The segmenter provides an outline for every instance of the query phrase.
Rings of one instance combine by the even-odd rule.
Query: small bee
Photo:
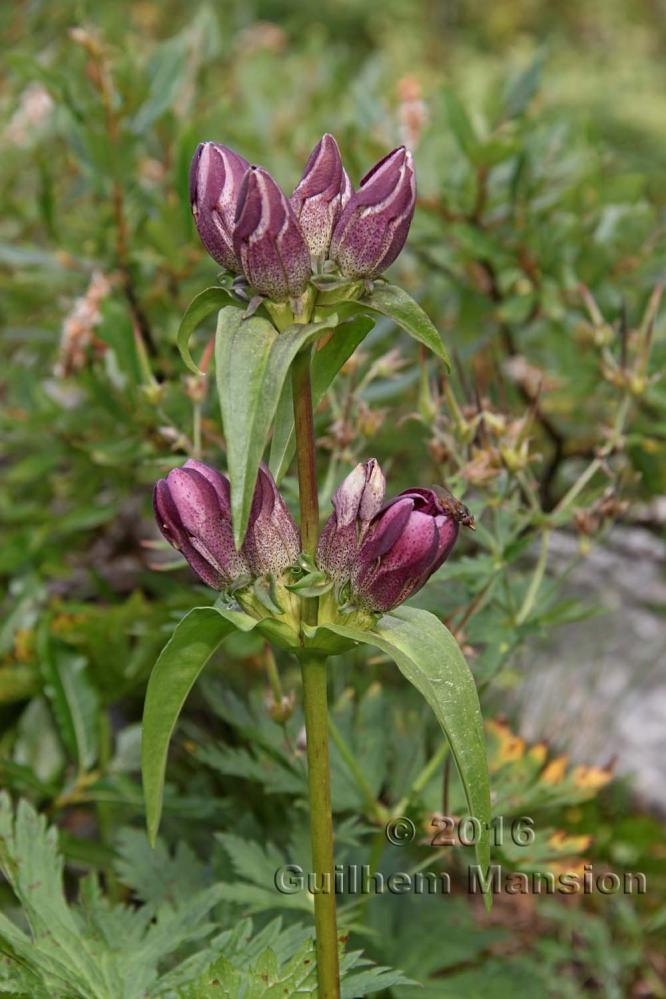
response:
[[[475,529],[475,523],[474,518],[467,507],[450,492],[446,486],[436,485],[432,487],[438,498],[444,513],[460,524],[473,530]]]

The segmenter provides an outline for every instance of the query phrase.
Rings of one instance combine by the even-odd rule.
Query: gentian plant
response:
[[[416,302],[381,276],[403,249],[417,200],[412,155],[402,146],[375,164],[354,191],[333,136],[326,134],[316,146],[290,199],[268,172],[223,145],[207,141],[197,148],[191,170],[190,195],[196,227],[209,254],[225,269],[219,284],[202,292],[189,306],[179,330],[179,344],[186,366],[197,372],[189,347],[191,334],[208,315],[218,313],[215,347],[216,376],[227,450],[228,476],[195,459],[173,470],[155,486],[155,513],[160,530],[202,580],[220,594],[214,605],[192,609],[179,624],[153,669],[146,696],[143,733],[143,773],[149,834],[154,842],[159,822],[168,744],[185,699],[207,661],[230,633],[255,631],[300,659],[306,732],[313,872],[322,889],[314,897],[320,999],[339,996],[338,944],[328,750],[327,675],[336,657],[361,644],[375,647],[391,658],[431,705],[446,736],[461,777],[469,810],[483,830],[476,845],[478,864],[488,866],[489,791],[480,709],[474,681],[456,641],[436,615],[402,605],[449,558],[461,528],[473,528],[470,512],[443,488],[417,485],[386,501],[384,472],[373,458],[356,466],[333,495],[333,511],[320,533],[312,410],[380,314],[387,316],[448,364],[440,335]],[[298,474],[301,525],[296,523],[277,487],[295,455]],[[270,442],[269,466],[262,460]]]

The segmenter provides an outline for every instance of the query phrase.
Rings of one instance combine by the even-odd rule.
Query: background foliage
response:
[[[223,466],[225,450],[213,384],[186,374],[175,345],[179,319],[192,296],[215,281],[215,266],[198,245],[185,194],[189,160],[197,140],[218,138],[266,165],[286,187],[296,184],[306,155],[324,129],[335,132],[355,180],[388,148],[403,140],[415,149],[420,203],[398,277],[434,318],[456,362],[451,379],[387,321],[380,321],[318,410],[322,501],[355,461],[377,455],[393,489],[444,481],[474,509],[479,527],[416,601],[439,614],[467,645],[487,719],[495,811],[506,818],[533,815],[538,836],[528,848],[497,848],[506,870],[645,870],[650,888],[647,896],[499,897],[491,917],[461,887],[451,898],[402,896],[345,900],[347,994],[428,995],[664,995],[663,829],[606,770],[564,763],[567,746],[527,745],[502,718],[520,651],[537,636],[548,642],[559,624],[596,611],[594,596],[574,604],[549,569],[549,547],[558,531],[577,538],[577,561],[621,518],[661,529],[649,512],[666,490],[666,389],[655,377],[666,359],[663,321],[655,323],[666,255],[663,181],[666,22],[658,2],[408,4],[403,0],[317,4],[260,1],[185,8],[176,2],[4,4],[0,22],[9,46],[0,82],[0,251],[3,457],[0,570],[6,585],[0,633],[0,770],[7,795],[0,804],[2,891],[0,991],[27,996],[212,995],[219,975],[231,996],[309,987],[310,908],[305,895],[278,896],[272,887],[274,869],[284,862],[309,864],[297,671],[285,656],[276,690],[267,648],[251,635],[234,638],[188,704],[172,753],[161,843],[155,854],[146,846],[138,765],[141,705],[147,674],[177,618],[212,597],[158,544],[149,509],[152,482],[190,454]],[[430,847],[432,813],[458,814],[463,802],[428,711],[380,657],[360,653],[335,663],[335,723],[363,769],[364,787],[334,750],[334,801],[339,862],[380,864],[382,870],[445,869],[462,885],[464,847]],[[387,810],[410,816],[419,833],[411,846],[389,847],[381,827]],[[211,330],[203,329],[194,354],[200,360]],[[144,976],[126,982],[128,963]],[[296,498],[291,473],[283,489]]]

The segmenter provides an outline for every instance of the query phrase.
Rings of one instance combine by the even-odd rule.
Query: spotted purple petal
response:
[[[242,552],[255,576],[267,574],[278,575],[297,561],[301,548],[299,530],[281,495],[267,466],[262,464],[259,471],[251,508],[247,533],[242,548]]]
[[[233,233],[233,248],[247,280],[257,292],[278,302],[297,297],[304,292],[311,274],[310,253],[293,210],[280,188],[268,172],[254,165],[246,173],[239,193]]]
[[[353,278],[378,276],[397,258],[405,243],[416,205],[416,190],[412,154],[402,145],[377,163],[364,177],[358,190],[350,198],[335,227],[331,242],[331,258],[337,262],[343,274]]]
[[[229,482],[224,476],[199,462],[189,461],[181,468],[171,470],[166,478],[157,483],[154,494],[154,505],[158,526],[167,540],[182,553],[192,567],[207,584],[217,589],[225,588],[239,578],[249,575],[249,568],[245,557],[235,549],[229,507]]]
[[[317,550],[317,564],[335,579],[341,581],[348,576],[369,523],[382,506],[385,488],[385,479],[379,463],[373,458],[356,466],[339,487],[332,498],[333,511],[322,531]]]
[[[312,255],[321,259],[328,255],[332,232],[344,206],[351,195],[351,184],[343,166],[337,142],[333,136],[326,132],[308,159],[303,176],[291,197],[290,202]]]
[[[249,168],[249,162],[226,146],[212,142],[204,142],[198,146],[191,165],[189,181],[191,206],[196,226],[202,242],[213,259],[228,270],[236,274],[241,273],[240,261],[233,247],[232,231],[242,179]]]

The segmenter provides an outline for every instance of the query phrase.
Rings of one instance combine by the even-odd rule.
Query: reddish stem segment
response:
[[[327,667],[326,659],[317,654],[309,655],[304,653],[301,657],[304,709],[306,729],[312,858],[312,868],[318,891],[314,897],[318,982],[320,999],[339,999],[340,995],[333,842],[328,732]],[[319,517],[310,368],[311,352],[308,348],[297,356],[292,368],[292,387],[296,438],[302,546],[305,553],[313,557],[316,551],[319,528]],[[301,602],[304,623],[317,624],[317,598],[307,598]]]
[[[319,522],[318,494],[316,475],[314,429],[310,371],[311,351],[308,349],[298,354],[292,367],[292,382],[298,471],[301,533],[303,549],[306,554],[314,556],[318,540]]]

